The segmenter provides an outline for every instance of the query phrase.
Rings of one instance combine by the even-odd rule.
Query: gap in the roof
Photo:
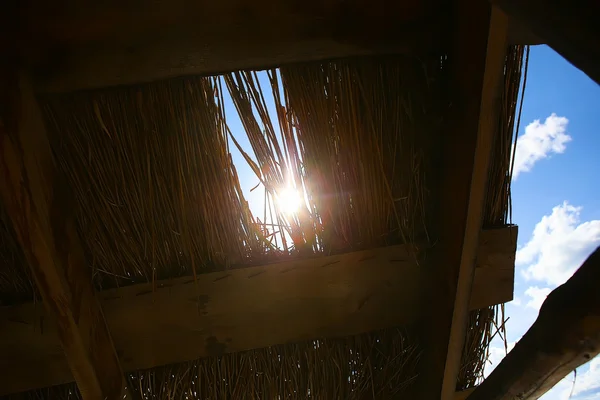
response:
[[[274,163],[283,173],[280,183],[266,187],[262,177],[278,171],[271,171],[269,166],[260,161],[257,152],[261,152],[260,140],[250,140],[249,126],[244,124],[224,78],[219,76],[220,87],[225,117],[228,130],[228,143],[233,163],[236,169],[244,198],[248,201],[249,208],[258,226],[276,250],[287,252],[293,248],[292,243],[290,220],[297,219],[302,208],[307,206],[308,193],[297,173],[294,178],[291,163],[287,148],[273,150],[273,141],[282,143],[282,115],[286,115],[287,104],[281,83],[281,76],[279,69],[250,72],[253,86],[260,90],[260,96],[250,97],[251,109],[246,112],[246,116],[253,115],[261,135],[273,134],[268,151],[274,156]],[[240,81],[235,81],[234,86],[245,85]],[[302,155],[298,152],[297,157],[302,161]],[[249,123],[248,117],[245,124]]]

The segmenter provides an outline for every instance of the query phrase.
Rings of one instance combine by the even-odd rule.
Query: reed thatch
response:
[[[235,72],[219,77],[189,77],[135,86],[43,97],[55,162],[67,178],[76,200],[78,226],[97,289],[266,262],[287,257],[334,253],[416,240],[427,242],[428,177],[432,154],[429,150],[443,124],[445,66],[438,55],[423,59],[398,56],[302,64],[264,72]],[[392,398],[400,394],[413,381],[418,369],[419,346],[409,327],[395,328],[341,339],[324,339],[254,350],[127,374],[134,395],[146,399],[198,398],[205,399],[298,399],[302,398],[337,399]],[[508,59],[503,112],[492,166],[486,224],[501,225],[507,223],[510,176],[509,171],[514,111],[520,76],[523,48],[514,48]],[[496,308],[473,312],[458,387],[472,386],[481,375],[490,339],[500,325]],[[0,293],[19,293],[19,301],[32,298],[33,290],[22,258],[9,229],[2,230],[1,257],[13,260],[0,270]],[[265,197],[262,215],[253,215],[240,185],[237,171],[244,168],[254,174]],[[288,215],[278,208],[277,198],[289,187],[303,194],[305,200],[299,212]],[[79,398],[74,384],[13,396],[9,398]],[[234,112],[244,126],[244,132],[231,132],[227,120]],[[248,165],[234,165],[231,153],[238,151]]]

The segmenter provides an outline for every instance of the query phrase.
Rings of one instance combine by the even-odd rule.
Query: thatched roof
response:
[[[55,162],[65,177],[75,199],[78,230],[98,290],[296,258],[303,258],[415,242],[430,246],[428,231],[432,184],[441,152],[438,139],[443,134],[449,105],[445,96],[446,66],[439,54],[424,58],[392,56],[291,65],[266,72],[236,72],[217,77],[186,77],[140,85],[41,96]],[[127,371],[129,384],[141,398],[209,398],[228,399],[251,398],[392,398],[410,386],[419,370],[420,340],[411,326],[400,326],[350,337],[317,339],[207,358],[143,371]],[[523,47],[512,47],[507,60],[501,112],[493,155],[484,220],[487,227],[509,224],[510,198],[510,157],[518,88],[521,76]],[[4,214],[0,228],[0,299],[5,306],[35,300],[36,296],[25,261]],[[471,312],[458,388],[472,387],[481,377],[490,340],[503,323],[497,306]],[[239,182],[240,170],[251,171],[265,194],[265,210],[254,216]],[[288,184],[305,194],[305,207],[292,216],[277,209],[277,194]],[[26,393],[23,398],[78,398],[74,384]],[[226,118],[238,117],[245,131],[231,132]],[[248,164],[234,164],[233,154]]]

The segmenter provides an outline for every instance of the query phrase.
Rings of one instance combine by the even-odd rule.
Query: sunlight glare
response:
[[[299,209],[301,205],[302,199],[299,193],[294,189],[290,187],[286,188],[278,192],[278,207],[283,213],[290,214],[296,213]]]

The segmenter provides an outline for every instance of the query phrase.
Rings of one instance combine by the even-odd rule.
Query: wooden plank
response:
[[[100,292],[101,301],[123,368],[128,371],[226,353],[322,337],[346,336],[409,323],[417,318],[421,310],[420,277],[422,273],[405,245],[327,257],[281,263],[200,275],[196,283],[189,277],[160,282],[154,293],[150,283]],[[41,332],[35,305],[25,304],[20,306],[0,309],[0,372],[0,394],[72,381],[68,367],[61,355],[55,330],[46,324]],[[470,308],[478,308],[512,300],[517,227],[511,227],[483,232],[478,255],[478,265]]]
[[[541,307],[538,318],[522,338],[482,384],[467,399],[472,400],[487,400],[538,399],[577,367],[586,363],[600,353],[600,291],[597,286],[600,281],[600,248],[598,248],[568,281],[551,292]]]
[[[437,248],[433,250],[431,270],[432,293],[436,293],[431,312],[440,316],[424,322],[425,356],[421,368],[419,398],[450,400],[454,395],[466,332],[470,298],[473,282],[478,241],[483,219],[483,211],[487,188],[489,161],[491,157],[493,139],[497,126],[503,71],[507,47],[508,17],[498,10],[492,10],[488,3],[477,0],[457,0],[455,4],[455,33],[453,51],[449,57],[453,80],[450,90],[452,103],[450,128],[453,133],[445,136],[444,157],[441,168],[441,184],[437,198],[442,199],[434,231],[439,239]]]
[[[456,245],[461,246],[459,267],[456,293],[449,336],[447,353],[443,379],[441,400],[451,399],[456,389],[456,385],[466,333],[469,308],[468,306],[472,288],[479,235],[483,221],[484,204],[487,193],[488,172],[492,151],[492,145],[496,130],[500,107],[501,90],[508,40],[508,18],[501,10],[492,7],[490,18],[483,70],[483,78],[482,87],[476,91],[480,95],[473,100],[480,103],[478,112],[475,104],[467,106],[468,112],[465,117],[473,119],[477,124],[475,135],[475,147],[473,155],[466,158],[472,162],[470,176],[470,186],[465,221],[464,232],[454,231],[454,226],[449,226],[448,231],[463,237],[462,244],[457,240]],[[460,50],[458,62],[462,70],[464,63],[472,62]],[[471,43],[465,41],[457,46],[469,48]],[[461,76],[456,83],[463,84],[465,79]],[[465,36],[458,34],[459,40],[466,40]],[[456,276],[452,270],[449,277],[453,278]],[[448,219],[453,222],[455,215]],[[452,182],[452,177],[448,177],[448,181]],[[453,193],[451,188],[447,193]],[[459,175],[456,179],[463,179]],[[463,152],[462,157],[467,156]]]
[[[186,75],[208,75],[243,69],[263,68],[298,62],[379,54],[420,52],[430,50],[440,28],[436,15],[431,16],[426,5],[433,0],[394,2],[386,0],[358,0],[350,2],[311,0],[269,0],[251,1],[229,0],[214,1],[160,0],[145,3],[138,0],[114,0],[98,2],[66,0],[59,6],[40,0],[23,0],[22,5],[24,18],[21,37],[26,38],[21,47],[24,57],[37,71],[36,90],[50,92],[60,92],[153,81]]]
[[[100,307],[95,297],[91,279],[91,270],[87,267],[72,218],[68,190],[55,170],[41,114],[27,75],[14,73],[6,67],[1,77],[2,82],[0,128],[0,194],[41,295],[49,318],[56,327],[57,344],[61,343],[60,354],[66,355],[66,361],[79,387],[84,399],[121,399],[124,391],[124,378]],[[32,374],[31,370],[22,373]]]
[[[600,26],[598,22],[598,15],[600,15],[600,2],[593,0],[572,1],[566,0],[491,0],[495,4],[515,19],[519,20],[530,29],[533,33],[559,53],[576,67],[581,70],[600,85]]]
[[[141,83],[187,75],[208,75],[243,69],[258,69],[298,62],[393,53],[425,53],[440,43],[443,36],[439,4],[435,0],[394,2],[375,0],[372,4],[359,0],[352,4],[311,1],[299,7],[292,1],[266,0],[242,4],[235,0],[224,0],[217,2],[155,1],[142,5],[134,0],[95,2],[63,1],[60,6],[37,0],[28,0],[20,3],[27,11],[21,13],[27,17],[22,23],[22,55],[37,72],[36,90],[47,92],[61,92],[126,84]],[[511,24],[511,40],[516,44],[536,44],[540,41],[516,21]],[[135,24],[131,24],[131,15],[135,15]]]
[[[408,32],[404,38],[394,43],[384,43],[378,40],[366,43],[361,43],[324,37],[315,39],[295,39],[274,35],[258,38],[246,38],[224,42],[199,34],[172,33],[138,45],[107,45],[100,47],[81,47],[63,55],[57,60],[52,60],[52,65],[42,64],[37,66],[36,88],[41,92],[56,93],[95,88],[152,82],[158,80],[193,75],[214,75],[242,69],[265,69],[295,63],[349,57],[404,53],[414,53],[415,49],[431,47],[425,34],[421,36]]]

